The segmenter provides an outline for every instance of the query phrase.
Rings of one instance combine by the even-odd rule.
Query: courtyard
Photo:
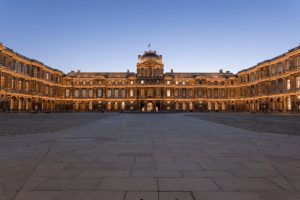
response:
[[[125,113],[53,113],[19,114],[0,114],[0,200],[80,200],[84,199],[93,200],[208,200],[216,199],[242,200],[263,200],[300,199],[300,119],[300,115],[282,115],[233,113],[172,113],[168,114],[146,113],[129,114]]]

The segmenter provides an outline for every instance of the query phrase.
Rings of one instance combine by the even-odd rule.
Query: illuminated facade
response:
[[[251,68],[243,70],[235,74],[229,72],[207,73],[188,73],[164,72],[164,64],[161,55],[157,55],[155,51],[147,51],[142,55],[138,56],[137,72],[105,73],[97,72],[93,73],[76,71],[65,74],[58,70],[49,67],[38,61],[23,56],[0,44],[0,109],[4,111],[119,111],[146,111],[150,112],[163,111],[187,111],[198,112],[202,111],[225,112],[300,112],[300,46],[293,49],[275,58],[262,62]]]

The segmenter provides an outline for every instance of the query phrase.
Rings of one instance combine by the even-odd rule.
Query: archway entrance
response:
[[[160,106],[161,108],[160,102],[157,101],[155,104],[155,111],[157,112],[161,110]]]
[[[153,103],[152,102],[148,102],[147,105],[147,111],[150,112],[153,110]]]

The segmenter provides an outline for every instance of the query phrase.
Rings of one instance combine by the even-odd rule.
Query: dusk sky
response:
[[[172,69],[176,72],[214,72],[220,69],[229,70],[235,73],[240,70],[253,66],[259,62],[277,56],[300,44],[300,0],[205,0],[118,0],[81,0],[0,0],[1,16],[0,41],[6,46],[28,57],[36,59],[51,67],[56,68],[64,72],[75,70],[99,72],[123,72],[127,70],[136,71],[137,56],[147,50],[149,42],[152,49],[163,55],[166,73]]]

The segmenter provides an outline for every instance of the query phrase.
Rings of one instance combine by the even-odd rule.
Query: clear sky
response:
[[[253,66],[257,63],[283,53],[300,44],[300,0],[156,0],[27,0],[0,0],[1,15],[0,40],[3,44],[28,57],[39,60],[45,64],[66,72],[79,69],[82,71],[113,72],[135,71],[138,54],[142,54],[151,43],[151,50],[155,50],[164,57],[165,71],[172,69],[176,72],[213,72],[222,69],[234,72]]]

